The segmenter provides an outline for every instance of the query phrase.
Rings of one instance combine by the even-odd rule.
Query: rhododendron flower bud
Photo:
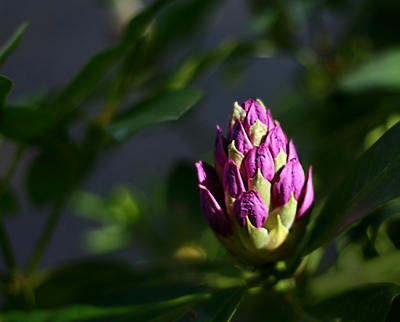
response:
[[[202,211],[218,238],[231,254],[246,264],[260,266],[283,259],[290,255],[294,243],[290,233],[297,227],[302,227],[314,200],[311,166],[306,177],[292,139],[289,142],[280,124],[273,119],[270,109],[266,109],[260,100],[249,99],[241,104],[235,103],[228,126],[227,137],[223,135],[221,128],[217,125],[217,135],[215,149],[215,169],[202,161],[196,163],[198,175]]]

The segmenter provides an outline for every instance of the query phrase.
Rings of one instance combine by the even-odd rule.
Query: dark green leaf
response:
[[[47,201],[56,199],[64,195],[70,188],[76,179],[76,173],[81,165],[75,150],[72,146],[66,144],[56,148],[49,148],[42,151],[33,161],[26,177],[28,191],[33,203],[38,206],[44,205]]]
[[[340,81],[339,86],[343,89],[349,91],[356,91],[367,90],[373,88],[377,88],[393,90],[400,90],[400,68],[397,67],[400,65],[400,48],[388,50],[373,58],[367,63],[347,75]]]
[[[164,262],[154,267],[151,265],[131,266],[125,263],[102,260],[93,260],[70,264],[52,271],[36,289],[36,300],[38,308],[57,308],[66,305],[99,305],[103,306],[142,305],[156,301],[162,301],[190,294],[197,294],[210,291],[210,286],[206,285],[207,276],[211,270],[216,274],[220,272],[229,277],[238,277],[238,272],[230,265],[220,263],[200,262],[187,263],[183,262],[170,263]]]
[[[0,217],[4,215],[13,214],[17,211],[19,206],[17,198],[15,192],[12,188],[11,186],[4,188],[0,184]]]
[[[94,55],[72,80],[57,98],[55,103],[65,105],[78,103],[93,91],[101,80],[111,68],[116,64],[132,45],[136,43],[142,35],[149,24],[157,13],[168,1],[164,0],[158,0],[140,13],[132,18],[125,30],[119,44]]]
[[[10,39],[0,48],[0,67],[2,66],[4,62],[7,58],[18,46],[28,26],[28,23],[22,23],[14,33]]]
[[[129,136],[142,129],[161,122],[180,119],[179,118],[200,100],[203,94],[200,91],[192,89],[182,89],[182,90],[167,92],[152,98],[132,108],[130,113],[123,118],[112,123],[104,129],[116,140],[121,141],[127,139]]]
[[[371,284],[366,286],[347,292],[324,301],[312,307],[309,311],[318,321],[339,321],[344,322],[349,321],[365,322],[369,321],[373,322],[384,321],[390,310],[393,301],[396,295],[400,294],[400,287],[393,284]]]
[[[354,165],[350,170],[342,183],[329,197],[315,221],[310,233],[306,247],[308,252],[326,243],[352,224],[376,208],[395,198],[399,197],[400,193],[400,144],[400,123],[398,123],[388,131],[367,151],[362,156]]]
[[[57,102],[66,105],[69,103],[75,103],[93,91],[102,78],[116,61],[120,54],[119,50],[116,48],[111,48],[100,52],[90,59],[88,63],[83,67],[62,92],[57,99]]]
[[[13,140],[25,142],[29,142],[33,141],[47,133],[54,125],[57,119],[54,115],[48,111],[34,107],[28,106],[5,106],[0,111],[0,116],[1,120],[0,125],[0,133],[5,136]]]
[[[13,86],[13,82],[8,78],[2,75],[0,75],[0,108],[1,108],[5,105],[6,101],[6,99],[11,90]]]
[[[209,294],[198,294],[196,295],[189,295],[160,302],[155,302],[144,305],[135,305],[115,307],[78,306],[74,306],[52,310],[40,310],[25,312],[19,312],[13,311],[2,314],[2,321],[7,322],[63,322],[82,321],[91,322],[122,321],[146,321],[153,320],[166,321],[162,318],[166,316],[171,316],[172,311],[175,317],[181,316],[193,305],[209,297]]]
[[[222,290],[213,294],[211,298],[201,303],[197,307],[192,307],[190,311],[182,320],[187,321],[204,321],[221,322],[230,321],[234,315],[241,300],[247,288],[243,287],[237,288]]]

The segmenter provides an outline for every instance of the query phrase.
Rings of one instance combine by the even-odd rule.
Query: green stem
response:
[[[10,273],[17,273],[17,263],[14,255],[12,249],[11,245],[10,240],[6,231],[2,218],[0,216],[0,244],[1,252],[3,256],[5,263],[9,269]],[[13,176],[22,157],[24,148],[25,147],[19,146],[9,167],[5,175],[5,176],[1,182],[0,190],[0,194],[6,191]]]
[[[37,241],[32,254],[28,262],[27,271],[28,275],[32,275],[36,270],[51,238],[53,234],[55,228],[61,216],[64,205],[65,197],[56,202],[56,203],[52,212],[48,217],[39,239]]]

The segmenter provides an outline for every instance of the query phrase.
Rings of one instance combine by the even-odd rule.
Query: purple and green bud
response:
[[[280,124],[273,119],[270,108],[268,111],[260,100],[249,99],[241,104],[235,103],[228,127],[228,140],[218,125],[215,149],[215,169],[209,165],[200,161],[196,163],[198,175],[202,211],[216,235],[231,254],[237,257],[243,262],[256,266],[283,259],[289,255],[286,243],[294,226],[302,227],[299,223],[304,221],[311,209],[314,199],[312,179],[312,168],[310,167],[306,178],[293,141],[288,140]]]

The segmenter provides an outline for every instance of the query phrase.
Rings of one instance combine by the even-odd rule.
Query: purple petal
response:
[[[274,207],[279,207],[285,205],[289,201],[292,191],[294,194],[294,198],[298,201],[305,181],[304,172],[301,165],[297,159],[292,159],[286,164],[282,170],[279,175],[278,181],[273,185],[272,191],[272,195],[273,203]]]
[[[287,160],[289,161],[293,159],[295,159],[299,160],[296,150],[294,145],[293,140],[290,140],[288,147],[288,156]]]
[[[231,138],[230,136],[230,141],[231,143],[234,139],[235,141],[235,146],[239,152],[241,152],[244,156],[253,146],[246,133],[240,120],[236,120],[236,121],[232,129]]]
[[[299,201],[299,205],[298,212],[296,218],[296,219],[300,219],[311,207],[313,203],[314,199],[314,193],[312,179],[312,167],[310,166],[307,177],[307,181],[306,182]]]
[[[268,123],[267,115],[265,109],[257,102],[254,100],[250,99],[244,103],[242,104],[250,104],[250,106],[247,113],[244,124],[245,124],[245,129],[249,134],[249,129],[258,119],[263,123],[267,125]]]
[[[221,166],[223,168],[228,159],[227,156],[227,141],[223,135],[221,129],[218,124],[217,126],[217,132],[215,154],[215,162]]]
[[[232,232],[231,224],[230,223],[224,212],[214,197],[208,189],[204,186],[199,183],[200,195],[200,202],[202,211],[204,215],[208,221],[213,230],[217,233],[221,235],[226,236],[230,235]]]
[[[216,172],[214,168],[208,164],[202,161],[198,161],[195,165],[197,170],[198,179],[199,183],[209,189],[212,194],[217,200],[219,202],[224,206],[224,195],[222,187]]]
[[[275,123],[270,109],[268,109],[267,112],[267,119],[268,131],[273,131],[271,130],[275,127]]]
[[[237,196],[245,191],[245,187],[238,168],[236,164],[231,160],[229,160],[226,164],[224,168],[223,181],[223,185],[224,191],[228,191],[231,197],[236,198],[237,198]]]
[[[240,105],[245,111],[247,113],[252,105],[255,103],[259,104],[256,101],[250,98],[250,99],[247,100],[240,104]]]
[[[246,169],[247,178],[253,178],[256,174],[257,170],[260,169],[263,177],[271,182],[275,174],[275,170],[274,161],[270,152],[268,148],[263,144],[258,147],[256,146],[248,153],[244,163],[245,171]]]
[[[250,221],[254,226],[258,228],[262,227],[266,220],[268,216],[268,210],[263,200],[259,194],[255,190],[250,190],[240,195],[238,199],[234,202],[233,207],[233,213],[239,223],[243,228],[246,224],[246,217],[248,216]]]
[[[286,136],[278,123],[270,132],[269,132],[265,141],[266,146],[267,145],[271,152],[273,157],[276,158],[278,155],[281,148],[282,148],[285,153],[287,153],[287,144],[288,144]]]

